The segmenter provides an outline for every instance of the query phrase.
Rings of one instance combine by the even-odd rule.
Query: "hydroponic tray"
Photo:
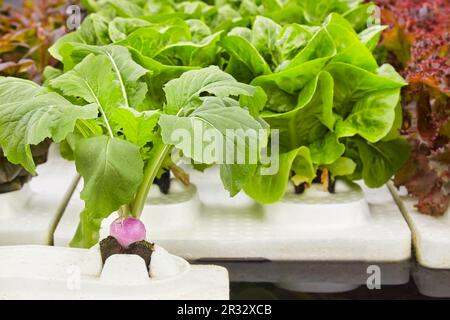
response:
[[[406,261],[393,263],[349,262],[322,261],[288,262],[254,261],[240,262],[206,261],[199,261],[199,263],[214,262],[224,267],[229,271],[230,282],[259,283],[272,283],[281,288],[292,291],[314,293],[344,292],[356,289],[360,286],[373,285],[378,281],[381,286],[388,285],[401,285],[409,282],[410,270],[410,261]]]
[[[411,250],[411,233],[387,187],[372,190],[353,184],[338,183],[336,187],[337,191],[334,195],[320,191],[321,186],[317,185],[301,196],[291,194],[278,204],[264,207],[257,204],[244,195],[239,195],[237,199],[230,199],[225,191],[220,189],[217,171],[213,169],[203,175],[193,174],[191,179],[197,186],[199,193],[193,186],[184,191],[178,190],[168,196],[158,195],[156,186],[152,191],[141,219],[146,224],[149,238],[166,248],[172,253],[190,260],[214,258],[243,260],[250,259],[263,259],[275,261],[402,261],[410,258]],[[75,192],[54,234],[54,243],[58,246],[67,246],[75,231],[83,204],[79,197],[79,192]],[[116,216],[112,216],[102,222],[101,237],[106,237],[109,231],[107,227]]]
[[[144,261],[141,257],[134,255],[114,255],[108,258],[103,267],[99,249],[95,248],[89,250],[46,246],[6,246],[0,248],[0,299],[142,299],[169,299],[173,300],[182,299],[229,299],[229,286],[228,273],[224,268],[216,266],[192,266],[184,260],[178,257],[173,257],[180,268],[177,274],[169,277],[156,279],[150,278]]]
[[[420,293],[426,296],[437,298],[450,298],[450,270],[442,270],[432,269],[426,268],[416,264],[413,269],[412,276],[417,287]]]
[[[450,269],[450,209],[443,217],[436,217],[425,215],[419,212],[415,207],[417,200],[397,191],[392,185],[390,188],[395,197],[397,198],[400,206],[412,230],[413,243],[417,259],[421,265],[429,268],[444,269]]]
[[[75,168],[73,164],[63,159],[59,154],[59,149],[57,145],[53,144],[50,148],[47,162],[37,167],[37,176],[32,178],[21,190],[4,194],[0,194],[0,245],[41,244],[50,244],[52,240],[52,235],[58,219],[64,208],[73,190],[74,186],[76,174]]]

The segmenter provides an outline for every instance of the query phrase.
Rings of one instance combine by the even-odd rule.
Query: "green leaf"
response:
[[[272,20],[268,18],[261,16],[257,16],[254,22],[252,32],[252,42],[255,47],[262,56],[268,61],[274,61],[276,56],[276,48],[277,40],[278,36],[281,31],[281,26],[276,23]]]
[[[117,44],[132,48],[139,52],[143,55],[154,59],[157,56],[170,45],[183,41],[190,41],[191,39],[189,27],[182,19],[174,19],[170,21],[166,21],[163,25],[157,24],[146,27],[142,27],[131,33],[128,37],[121,41],[116,43]]]
[[[304,48],[313,35],[313,31],[310,27],[304,26],[297,24],[290,24],[284,26],[280,32],[276,41],[276,48],[279,56],[278,59],[279,64],[284,61],[290,60],[298,54],[300,50]]]
[[[134,18],[127,18],[117,17],[111,21],[108,26],[108,32],[110,39],[114,42],[118,42],[125,39],[130,34],[136,30],[142,27],[150,26],[152,24],[145,20]]]
[[[101,227],[102,218],[94,218],[91,216],[95,215],[85,210],[80,214],[80,221],[77,227],[76,233],[70,243],[70,247],[79,248],[90,248],[99,242],[99,231]]]
[[[345,144],[340,143],[335,133],[329,132],[321,139],[316,141],[309,146],[311,153],[311,158],[313,163],[321,165],[328,165],[333,163],[343,155],[345,151]]]
[[[90,103],[95,103],[104,117],[108,119],[110,110],[125,105],[125,102],[117,76],[113,70],[113,67],[109,59],[105,55],[97,56],[90,54],[79,64],[72,70],[55,79],[50,82],[51,86],[62,91],[66,95],[76,97],[80,97]],[[107,120],[106,125],[110,129]]]
[[[360,139],[356,141],[362,163],[362,176],[368,187],[373,188],[381,187],[384,184],[402,167],[409,157],[410,149],[409,144],[404,139],[400,138],[398,139],[386,142],[378,142],[373,144]]]
[[[76,142],[75,151],[75,162],[77,170],[84,179],[84,185],[81,196],[85,203],[85,210],[90,213],[89,219],[98,219],[105,218],[122,206],[131,202],[143,177],[143,162],[139,151],[139,147],[131,143],[118,138],[110,138],[106,136],[99,136],[86,139],[80,139]]]
[[[255,47],[246,39],[240,36],[236,35],[228,35],[224,37],[220,44],[229,54],[242,63],[248,68],[254,76],[264,75],[272,73],[270,67]]]
[[[379,74],[375,74],[349,64],[341,63],[331,63],[325,68],[332,76],[335,81],[334,97],[335,101],[335,107],[337,111],[341,116],[346,117],[349,113],[354,103],[368,94],[372,92],[383,90],[398,89],[405,85],[404,81],[396,72],[392,73],[388,67],[379,67]]]
[[[147,87],[145,82],[139,80],[149,72],[149,71],[134,61],[128,49],[124,47],[115,45],[101,46],[95,46],[78,43],[67,43],[62,46],[60,51],[63,57],[63,60],[66,70],[70,70],[78,64],[90,54],[101,55],[105,55],[108,59],[117,80],[120,86],[121,93],[124,100],[124,105],[128,107],[138,107],[144,99],[147,92]]]
[[[387,30],[387,26],[378,25],[374,25],[366,29],[359,33],[359,37],[363,43],[367,46],[369,50],[373,51],[379,42],[382,33],[386,28]]]
[[[310,150],[306,147],[300,147],[298,150],[297,156],[292,164],[292,168],[291,168],[294,173],[292,180],[296,186],[304,182],[311,183],[316,176],[316,169],[313,164],[312,157]]]
[[[321,72],[314,79],[310,81],[302,91],[299,97],[298,104],[293,110],[283,113],[279,113],[263,112],[261,115],[266,122],[270,125],[272,129],[278,129],[280,136],[280,146],[282,150],[291,150],[302,146],[306,146],[321,138],[330,130],[334,127],[334,116],[332,111],[333,105],[333,80],[327,72]]]
[[[170,65],[197,66],[209,66],[218,62],[218,56],[219,50],[218,43],[223,33],[219,32],[204,38],[200,43],[188,42],[182,42],[175,44],[168,45],[168,46],[159,52],[155,59],[165,64]]]
[[[10,162],[22,165],[28,172],[35,174],[35,166],[29,145],[36,145],[48,138],[56,142],[64,140],[68,134],[74,130],[77,119],[97,118],[97,108],[93,105],[82,107],[74,105],[56,93],[47,91],[30,81],[12,78],[6,78],[0,77],[0,146]]]
[[[243,188],[245,184],[254,174],[257,168],[257,164],[221,164],[220,167],[220,177],[225,189],[229,191],[231,197],[233,197],[239,193]]]
[[[189,19],[185,21],[188,25],[191,33],[193,43],[200,43],[206,38],[212,35],[211,29],[210,29],[208,25],[203,22],[202,20],[196,19]]]
[[[262,175],[260,170],[262,165],[260,165],[254,176],[250,178],[244,186],[245,193],[260,203],[265,204],[273,203],[279,200],[284,196],[290,176],[292,165],[299,152],[299,149],[295,149],[279,155],[279,168],[276,174],[272,175]]]
[[[237,163],[248,164],[249,162],[248,158],[249,154],[257,156],[252,163],[257,163],[259,155],[259,150],[264,146],[266,137],[264,137],[262,142],[258,135],[259,131],[263,128],[260,122],[253,118],[246,109],[241,108],[238,102],[231,99],[225,100],[215,97],[205,98],[202,104],[186,117],[162,114],[159,121],[162,137],[165,144],[172,145],[182,150],[183,154],[197,162],[209,164],[226,162],[228,164],[233,164]],[[190,139],[180,139],[181,134],[187,134]],[[234,136],[227,135],[227,130],[236,135]],[[209,137],[209,139],[203,138],[203,134]]]
[[[395,120],[396,113],[395,110],[400,98],[400,89],[395,89],[391,90],[384,90],[371,93],[357,101],[348,117],[344,120],[337,123],[336,130],[338,137],[350,137],[358,134],[370,142],[376,142],[382,139],[390,132]]]
[[[199,98],[202,93],[210,93],[220,98],[243,95],[252,96],[255,91],[254,87],[237,82],[232,76],[222,71],[216,66],[212,66],[207,68],[185,72],[180,78],[172,80],[164,86],[167,102],[165,112],[169,114],[176,114],[191,103]]]
[[[127,141],[131,142],[142,148],[148,143],[154,140],[155,136],[155,132],[154,131],[159,119],[160,113],[156,111],[137,112],[133,109],[127,108],[119,108],[112,111],[112,120],[123,134]]]
[[[354,172],[356,168],[356,164],[352,159],[345,157],[341,157],[333,163],[324,167],[327,167],[334,177],[341,176],[348,176],[354,173]]]
[[[144,10],[139,6],[131,1],[123,0],[107,0],[106,2],[112,5],[112,6],[116,11],[119,16],[128,18],[137,17],[144,15]]]
[[[260,86],[264,89],[268,89],[272,87],[277,87],[288,93],[293,94],[298,93],[310,80],[315,78],[318,74],[325,66],[329,60],[329,58],[322,58],[309,61],[295,67],[282,70],[282,71],[268,75],[258,76],[250,83],[256,86]]]

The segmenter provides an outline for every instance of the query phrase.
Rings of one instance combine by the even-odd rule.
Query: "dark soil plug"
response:
[[[139,241],[130,245],[128,249],[126,250],[128,255],[129,254],[134,254],[138,255],[143,258],[145,262],[148,269],[149,269],[150,264],[151,260],[151,256],[154,250],[154,244],[150,243],[146,241]]]
[[[123,254],[126,252],[125,251],[119,243],[114,237],[110,236],[108,236],[108,237],[100,241],[100,248],[102,259],[103,265],[107,259],[111,256],[117,254]]]
[[[134,254],[140,256],[145,262],[147,268],[149,271],[150,260],[151,262],[151,256],[154,250],[154,244],[150,243],[146,241],[139,241],[132,244],[127,248],[123,248],[117,240],[113,236],[108,236],[108,237],[100,241],[100,248],[103,265],[110,256],[117,254]]]

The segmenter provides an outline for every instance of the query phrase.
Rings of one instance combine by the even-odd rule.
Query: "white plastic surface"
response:
[[[47,162],[37,167],[38,176],[35,177],[19,191],[4,194],[0,194],[0,245],[41,244],[49,244],[52,240],[52,234],[56,221],[68,199],[68,192],[76,174],[74,165],[60,157],[57,145],[52,145],[50,148]]]
[[[439,269],[450,269],[450,208],[443,217],[437,217],[421,214],[415,207],[417,200],[406,195],[402,196],[393,188],[390,188],[394,195],[400,199],[402,209],[413,233],[413,242],[417,259],[420,264],[425,267]]]
[[[415,282],[420,293],[426,296],[436,298],[450,298],[450,270],[443,270],[431,269],[423,267],[416,265],[413,271],[412,275]]]
[[[206,172],[204,177],[197,179],[198,174],[191,175],[191,180],[198,187],[200,200],[203,204],[198,212],[190,212],[183,208],[177,209],[191,219],[183,222],[184,227],[164,230],[151,224],[146,225],[150,239],[160,244],[171,252],[190,260],[214,258],[221,259],[266,259],[274,261],[403,261],[411,256],[411,233],[400,211],[386,187],[375,190],[370,190],[364,187],[362,192],[355,184],[350,188],[338,185],[336,194],[322,193],[317,197],[317,190],[309,190],[297,200],[289,202],[288,198],[275,205],[285,207],[276,209],[283,217],[278,217],[273,214],[274,207],[267,209],[243,195],[235,204],[235,199],[230,199],[223,187],[217,187],[220,183],[217,169]],[[68,244],[75,231],[79,214],[83,205],[76,194],[71,201],[55,233],[55,245],[64,245]],[[161,201],[160,206],[168,218],[172,215]],[[146,221],[153,211],[149,209],[142,218]]]
[[[107,259],[103,268],[99,250],[95,248],[90,250],[43,246],[6,246],[0,248],[0,299],[109,299],[113,300],[136,299],[168,299],[172,300],[185,299],[229,299],[229,283],[227,270],[221,267],[199,265],[191,266],[181,258],[174,257],[174,261],[183,267],[177,275],[162,279],[154,279],[150,278],[143,259],[134,255],[114,255]]]

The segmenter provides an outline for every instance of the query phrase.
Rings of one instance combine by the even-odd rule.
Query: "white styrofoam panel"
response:
[[[435,217],[423,214],[418,211],[415,206],[417,199],[412,198],[404,194],[400,194],[392,185],[390,188],[393,194],[398,200],[400,206],[411,228],[414,248],[417,259],[420,264],[425,267],[439,269],[450,269],[450,208],[443,217]]]
[[[52,240],[52,233],[56,223],[68,200],[71,191],[75,182],[76,172],[73,164],[61,158],[59,154],[58,146],[53,144],[50,148],[47,162],[37,167],[37,176],[24,186],[21,190],[4,194],[0,194],[0,245],[41,244],[50,244]]]
[[[338,183],[336,194],[317,192],[318,185],[299,196],[289,194],[277,204],[265,208],[243,195],[237,199],[230,199],[225,190],[220,186],[217,170],[213,169],[201,177],[197,174],[192,174],[191,181],[196,184],[202,204],[195,212],[190,212],[195,206],[190,203],[198,198],[194,195],[188,196],[189,192],[174,197],[181,202],[174,212],[164,202],[164,197],[158,198],[162,201],[147,208],[141,218],[146,225],[149,238],[172,252],[189,260],[207,258],[230,259],[266,259],[276,261],[331,261],[402,261],[410,258],[411,250],[411,234],[407,224],[387,188],[371,190],[364,187],[362,191],[353,185],[349,187]],[[83,206],[76,192],[71,200],[54,235],[55,245],[66,246],[75,232],[79,214]],[[146,222],[153,213],[151,212],[164,212],[166,218],[182,213],[188,217],[175,228],[159,228],[158,223],[150,224]],[[282,219],[272,216],[274,210],[285,211]],[[101,233],[102,237],[106,236],[108,229],[104,223]]]
[[[221,267],[209,265],[199,265],[191,266],[183,259],[173,256],[174,262],[180,266],[179,273],[167,278],[152,279],[149,275],[143,259],[135,255],[114,255],[107,259],[103,267],[98,247],[89,250],[46,246],[5,246],[0,248],[0,299],[109,299],[113,300],[136,299],[188,300],[229,299],[229,283],[227,270]]]
[[[435,298],[450,298],[450,270],[435,269],[431,269],[423,267],[419,265],[415,265],[412,274],[413,279],[416,284],[419,291],[423,295]]]

